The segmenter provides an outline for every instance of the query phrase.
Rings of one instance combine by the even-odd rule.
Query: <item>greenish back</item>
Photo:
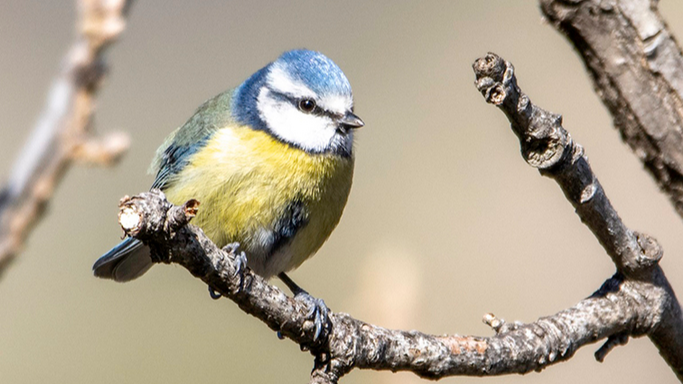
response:
[[[233,123],[232,112],[232,98],[235,90],[230,89],[204,102],[184,125],[174,131],[168,136],[157,150],[149,170],[150,173],[156,173],[156,179],[151,187],[164,190],[174,183],[177,176],[187,164],[190,157],[205,145],[210,137],[221,128]]]

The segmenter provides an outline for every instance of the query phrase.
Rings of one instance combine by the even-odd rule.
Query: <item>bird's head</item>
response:
[[[353,98],[350,84],[341,69],[332,61],[321,53],[307,50],[293,50],[284,53],[276,60],[254,74],[236,90],[233,113],[240,122],[256,129],[263,129],[282,141],[311,153],[334,153],[344,156],[352,156],[353,130],[364,125],[363,121],[353,113]]]

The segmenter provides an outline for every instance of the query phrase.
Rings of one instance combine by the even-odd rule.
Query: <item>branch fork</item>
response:
[[[343,313],[329,313],[331,328],[327,337],[316,340],[314,326],[307,316],[307,308],[247,269],[240,268],[239,253],[235,247],[220,249],[211,242],[198,227],[188,224],[199,208],[198,202],[192,200],[180,206],[172,205],[158,189],[132,197],[123,197],[120,207],[120,223],[126,234],[138,238],[151,248],[154,262],[180,264],[223,296],[235,302],[244,311],[258,318],[283,337],[290,338],[315,356],[310,382],[321,383],[335,383],[354,368],[413,372],[422,377],[434,379],[455,375],[487,376],[534,371],[570,358],[579,347],[616,334],[644,335],[658,324],[652,316],[662,295],[643,291],[652,284],[613,278],[604,285],[610,288],[600,291],[571,308],[529,324],[507,323],[490,314],[483,319],[496,333],[492,336],[430,335],[415,331],[392,330],[363,322]]]
[[[243,270],[235,246],[219,250],[200,229],[188,224],[199,208],[199,203],[192,200],[179,207],[169,203],[161,191],[155,190],[122,200],[119,220],[126,233],[141,240],[151,248],[154,262],[179,263],[223,296],[235,302],[243,310],[259,319],[280,335],[296,342],[315,356],[310,383],[335,383],[354,368],[413,372],[421,377],[433,379],[456,375],[484,376],[539,371],[552,364],[569,359],[579,347],[605,339],[605,343],[595,354],[601,362],[611,349],[624,343],[630,337],[649,336],[680,378],[683,371],[683,317],[677,300],[658,263],[664,253],[654,238],[632,231],[623,224],[592,171],[581,146],[575,143],[561,125],[562,117],[536,107],[518,86],[512,65],[493,53],[475,62],[476,85],[488,101],[496,105],[508,116],[513,130],[520,140],[523,156],[528,163],[558,183],[582,220],[593,232],[617,267],[617,273],[606,281],[597,292],[572,307],[530,323],[507,323],[491,314],[485,316],[483,321],[495,331],[493,336],[430,335],[415,331],[392,330],[369,324],[342,313],[329,313],[331,328],[327,336],[315,341],[313,324],[306,317],[307,308],[247,269]]]

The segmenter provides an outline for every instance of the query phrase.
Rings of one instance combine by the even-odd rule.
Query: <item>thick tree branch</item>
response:
[[[613,1],[585,0],[580,1],[540,0],[542,12],[549,21],[570,40],[584,61],[598,95],[609,110],[623,139],[640,159],[662,190],[668,195],[679,215],[683,216],[683,60],[681,50],[657,8],[658,0],[617,0]]]
[[[535,107],[517,86],[512,66],[495,55],[490,55],[474,63],[477,86],[489,102],[495,103],[507,114],[522,145],[522,153],[527,161],[558,182],[582,219],[596,235],[616,264],[618,272],[595,293],[572,307],[529,324],[507,324],[489,313],[484,320],[497,332],[491,337],[449,335],[437,336],[414,331],[391,330],[363,322],[341,313],[330,313],[331,328],[327,337],[314,342],[314,329],[303,304],[288,297],[280,290],[248,270],[242,272],[243,259],[232,249],[220,250],[196,227],[187,225],[198,209],[198,202],[191,200],[183,206],[172,206],[158,189],[121,201],[120,222],[126,234],[137,237],[151,247],[153,259],[158,262],[181,264],[195,276],[282,335],[311,350],[315,357],[311,383],[334,383],[354,368],[413,372],[423,377],[433,379],[455,375],[483,376],[530,372],[570,358],[579,347],[607,338],[607,342],[595,355],[602,360],[608,351],[629,336],[649,335],[680,377],[683,371],[678,359],[681,355],[681,312],[672,290],[658,265],[663,252],[653,238],[631,232],[620,220],[593,174],[580,148],[560,125],[561,117]]]
[[[68,168],[74,160],[90,163],[109,165],[115,163],[130,145],[128,135],[121,133],[113,133],[99,139],[92,134],[92,123],[96,97],[107,70],[104,54],[107,47],[124,31],[126,14],[133,0],[80,0],[77,35],[63,62],[61,72],[52,85],[43,111],[27,143],[15,161],[9,180],[0,192],[0,275],[19,252],[31,230],[43,214],[55,188]]]
[[[488,102],[496,105],[508,116],[513,130],[520,139],[522,154],[529,164],[539,169],[542,174],[556,180],[582,220],[591,230],[615,263],[619,274],[624,276],[624,282],[639,282],[650,287],[641,286],[640,295],[658,295],[657,304],[647,316],[656,318],[654,327],[642,331],[647,333],[664,358],[678,376],[683,381],[683,317],[680,306],[671,287],[658,264],[664,252],[653,238],[633,232],[625,226],[607,198],[604,191],[593,173],[580,145],[574,143],[567,131],[561,126],[561,116],[546,111],[534,105],[517,85],[513,66],[493,53],[483,58],[477,60],[474,65],[477,81],[476,85]],[[613,335],[605,351],[614,346],[614,337],[624,338],[624,335]],[[640,331],[632,329],[632,335],[637,335]],[[602,351],[597,357],[604,358]]]

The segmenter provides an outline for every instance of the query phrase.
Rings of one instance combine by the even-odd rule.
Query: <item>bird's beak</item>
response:
[[[354,129],[359,128],[364,126],[364,123],[358,116],[351,112],[347,112],[339,121],[340,125],[344,128],[348,129],[349,128]]]

